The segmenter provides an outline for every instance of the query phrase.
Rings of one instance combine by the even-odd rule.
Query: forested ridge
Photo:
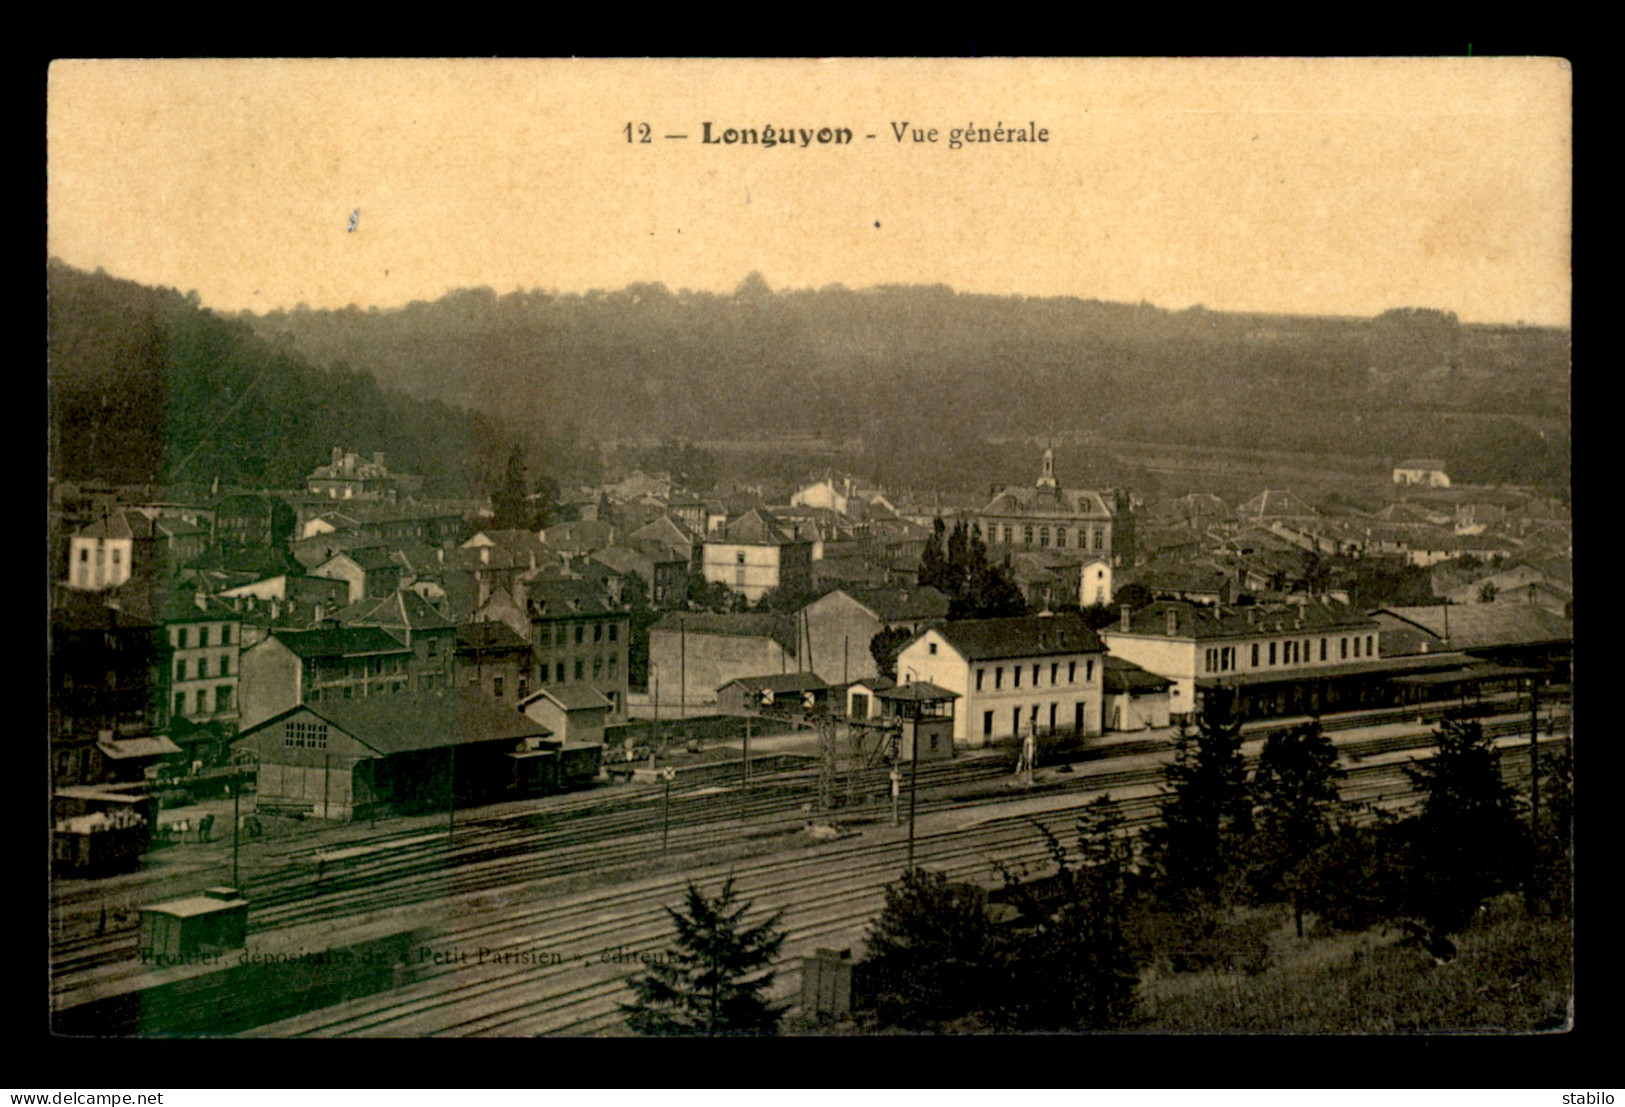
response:
[[[48,266],[48,354],[52,475],[62,479],[98,479],[126,483],[213,482],[269,487],[298,487],[313,467],[325,463],[335,445],[367,454],[382,451],[391,470],[424,474],[430,494],[459,495],[489,483],[482,466],[503,455],[496,424],[476,413],[381,386],[368,371],[336,365],[317,369],[289,345],[267,341],[243,320],[221,316],[201,306],[195,293],[156,289],[51,261]]]
[[[316,363],[364,366],[386,385],[501,416],[538,437],[697,439],[808,432],[840,443],[861,439],[880,480],[906,454],[1011,435],[1047,435],[1305,451],[1321,454],[1447,455],[1464,480],[1567,482],[1569,333],[1566,329],[1462,324],[1446,311],[1400,308],[1371,319],[1239,314],[1076,299],[964,294],[940,285],[774,291],[753,273],[731,295],[671,290],[658,283],[582,294],[464,289],[398,309],[280,310],[251,318],[259,333],[288,342]]]

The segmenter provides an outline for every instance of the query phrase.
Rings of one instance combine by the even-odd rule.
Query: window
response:
[[[1039,529],[1039,543],[1040,547],[1045,548],[1049,547],[1050,537],[1049,526],[1041,526]]]
[[[1051,665],[1050,678],[1052,686],[1058,683],[1058,671],[1059,667],[1058,663],[1052,663]]]
[[[574,640],[576,645],[580,645],[584,643],[585,624],[576,624],[574,630]]]
[[[1067,529],[1064,527],[1058,527],[1056,531],[1056,548],[1065,548],[1067,545]]]
[[[1001,689],[1002,685],[1003,667],[995,667],[995,689]]]
[[[1277,645],[1274,641],[1269,644],[1269,664],[1274,666],[1277,662]]]
[[[438,658],[439,639],[430,636],[426,641],[426,655],[430,658]]]
[[[228,624],[221,627],[221,645],[226,646],[231,645],[232,627]]]
[[[328,726],[324,723],[303,723],[289,722],[284,726],[284,746],[294,748],[326,749],[328,740]]]
[[[984,712],[983,723],[983,733],[984,737],[991,737],[993,730],[993,719],[994,713],[990,710]]]
[[[1366,641],[1366,649],[1368,657],[1375,657],[1376,655],[1373,636],[1367,636]]]
[[[1034,528],[1031,524],[1023,526],[1023,544],[1029,546],[1033,544],[1034,538]]]
[[[979,667],[976,671],[976,691],[982,692],[985,673],[985,669]]]
[[[1015,706],[1012,710],[1012,734],[1016,735],[1020,733],[1020,714],[1021,710],[1019,706]]]
[[[542,663],[538,668],[537,673],[538,683],[544,685],[548,684],[551,668],[547,663]]]
[[[1086,661],[1086,681],[1092,681],[1093,677],[1093,659]]]
[[[584,660],[580,658],[576,658],[574,665],[574,679],[578,681],[584,679]]]
[[[1013,528],[1010,524],[1003,527],[1003,542],[1010,545],[1013,541]]]
[[[618,624],[612,622],[608,627],[608,640],[612,643],[617,642],[618,638]]]
[[[492,688],[494,697],[499,698],[504,697],[504,678],[500,675],[493,677]]]
[[[592,671],[594,680],[598,680],[602,678],[603,668],[603,661],[601,657],[594,657]]]
[[[1256,668],[1259,664],[1259,659],[1260,649],[1259,644],[1255,643],[1251,647],[1251,666]]]
[[[1340,639],[1340,659],[1347,659],[1349,655],[1348,640],[1347,637]]]
[[[612,655],[607,662],[607,676],[612,681],[617,679],[618,675],[618,659]]]
[[[185,668],[186,662],[182,659],[176,659],[175,664],[175,672],[174,679],[178,681],[185,679]]]
[[[1353,640],[1354,645],[1353,652],[1353,657],[1357,659],[1361,656],[1360,652],[1361,642],[1359,637],[1355,637]]]
[[[183,627],[178,630],[178,641],[177,645],[179,649],[184,649],[188,648],[188,639],[189,633],[187,628]]]
[[[1076,662],[1069,662],[1068,677],[1069,684],[1076,682]]]
[[[736,565],[744,565],[746,561],[744,551],[736,552]]]
[[[232,709],[233,690],[232,686],[218,686],[215,691],[216,712],[226,712]]]
[[[88,547],[81,547],[79,551],[80,555],[79,559],[81,563],[88,563],[89,557],[89,551]]]
[[[518,678],[517,691],[518,698],[522,700],[528,695],[528,677],[522,673]]]
[[[593,629],[593,641],[597,643],[602,641],[604,630],[604,624],[600,623],[595,623]]]
[[[556,664],[556,672],[555,681],[562,684],[566,679],[566,668],[564,662],[561,661]]]
[[[1021,680],[1022,666],[1013,666],[1013,687],[1018,688],[1021,686]]]
[[[1319,644],[1319,660],[1323,662],[1327,660],[1327,639],[1321,637]]]
[[[1052,732],[1056,729],[1057,704],[1052,702],[1049,708],[1049,727]]]
[[[1040,663],[1033,663],[1032,682],[1035,688],[1039,685],[1040,673]]]
[[[185,696],[185,692],[177,692],[174,698],[174,714],[178,716],[185,714],[184,704]]]

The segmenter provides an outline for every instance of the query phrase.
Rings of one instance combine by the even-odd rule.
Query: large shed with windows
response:
[[[542,791],[552,786],[558,745],[549,729],[514,709],[468,691],[439,691],[347,700],[325,700],[288,709],[242,732],[232,745],[251,754],[258,764],[258,805],[265,811],[301,812],[323,818],[346,820],[392,811],[444,809],[449,802],[480,803]]]

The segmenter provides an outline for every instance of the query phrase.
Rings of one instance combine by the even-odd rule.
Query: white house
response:
[[[1393,470],[1393,483],[1401,485],[1420,485],[1429,487],[1446,488],[1451,487],[1451,481],[1445,470],[1445,462],[1435,459],[1409,459],[1397,463]]]
[[[771,515],[758,509],[751,511],[728,524],[716,538],[705,540],[702,556],[702,574],[707,583],[722,583],[754,604],[768,591],[782,587],[810,589],[812,582],[812,545],[785,532]]]
[[[122,510],[107,515],[69,538],[69,573],[67,583],[75,589],[99,590],[117,587],[130,579],[134,544],[134,533]]]
[[[1080,615],[1074,613],[999,619],[953,621],[924,631],[904,647],[897,658],[897,675],[905,682],[925,681],[962,696],[955,714],[954,742],[975,747],[1029,733],[1099,734],[1102,730],[1104,646]]]

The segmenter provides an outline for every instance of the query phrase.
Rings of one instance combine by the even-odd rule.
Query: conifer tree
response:
[[[1206,691],[1194,735],[1184,728],[1178,740],[1176,759],[1166,770],[1168,786],[1160,812],[1160,823],[1146,832],[1149,861],[1165,893],[1174,902],[1216,898],[1238,862],[1251,825],[1240,724],[1234,713],[1234,693],[1217,687]]]
[[[1406,766],[1406,773],[1425,796],[1422,810],[1411,826],[1416,863],[1410,893],[1411,906],[1436,932],[1453,933],[1463,929],[1483,900],[1511,887],[1526,870],[1528,837],[1518,816],[1514,792],[1501,776],[1497,752],[1477,721],[1446,718],[1436,734],[1437,749],[1433,757]]]
[[[650,963],[644,975],[630,982],[637,1002],[620,1006],[632,1030],[649,1035],[775,1035],[784,1009],[772,1004],[764,997],[776,974],[769,969],[785,938],[779,928],[782,910],[749,927],[742,921],[753,905],[736,902],[733,878],[728,879],[717,898],[709,898],[692,882],[687,887],[685,910],[666,909],[676,929],[675,944],[666,953],[666,960]]]
[[[1292,904],[1298,933],[1302,937],[1304,863],[1316,850],[1331,839],[1340,803],[1338,780],[1347,774],[1339,767],[1337,750],[1316,721],[1289,731],[1270,734],[1251,782],[1254,827],[1252,880],[1256,892],[1268,898],[1286,897]]]

